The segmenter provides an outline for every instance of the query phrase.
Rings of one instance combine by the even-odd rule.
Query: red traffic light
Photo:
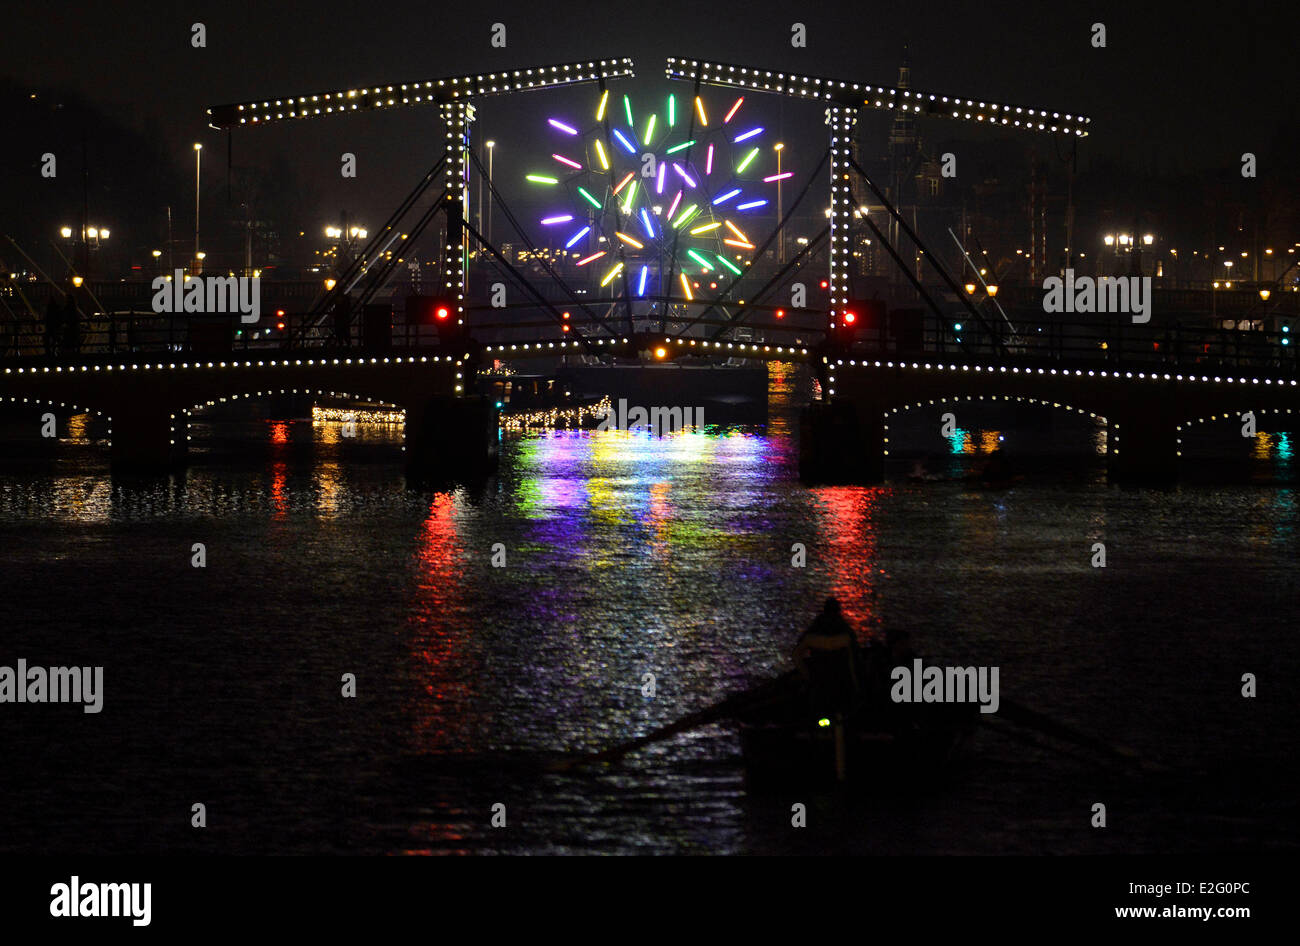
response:
[[[785,315],[785,309],[777,309],[774,316],[778,319],[783,319]]]
[[[842,317],[844,324],[848,326],[853,326],[857,321],[857,315],[851,311],[845,311]]]
[[[277,322],[277,330],[283,331],[286,327],[284,322]]]
[[[820,280],[820,288],[825,289],[829,289],[829,282],[826,280]]]
[[[442,327],[455,324],[457,311],[456,303],[451,298],[417,295],[407,297],[406,304],[407,320],[413,324],[433,324]]]

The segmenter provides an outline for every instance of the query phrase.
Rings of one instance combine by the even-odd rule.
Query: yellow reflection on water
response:
[[[1270,459],[1272,455],[1272,451],[1275,439],[1274,436],[1260,430],[1254,439],[1253,450],[1253,456],[1255,459],[1266,460]]]

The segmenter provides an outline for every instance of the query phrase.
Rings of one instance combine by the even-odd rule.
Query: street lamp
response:
[[[493,207],[492,196],[492,188],[495,140],[486,140],[486,146],[488,150],[488,174],[489,192],[487,198],[487,216],[485,237],[490,245],[492,237],[492,211]]]
[[[779,229],[778,236],[778,264],[784,263],[784,229],[781,225],[783,214],[782,188],[783,182],[782,175],[782,153],[784,146],[782,142],[778,142],[774,144],[777,160],[777,177],[778,191],[777,224]]]
[[[70,239],[72,235],[72,229],[69,227],[62,227],[60,231],[61,237],[65,239]]]
[[[200,172],[202,144],[196,142],[193,146],[195,154],[196,166],[195,189],[195,250],[196,266],[194,270],[196,274],[201,272],[201,266],[197,265],[199,258],[200,220]]]

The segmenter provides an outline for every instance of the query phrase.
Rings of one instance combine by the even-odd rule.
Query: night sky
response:
[[[206,174],[225,174],[226,135],[206,127],[205,109],[213,104],[601,57],[632,56],[639,78],[622,86],[636,98],[666,91],[664,56],[680,55],[893,85],[905,43],[909,46],[914,89],[1086,113],[1093,118],[1092,135],[1082,145],[1081,162],[1099,155],[1138,165],[1196,170],[1232,166],[1246,150],[1264,153],[1283,127],[1299,118],[1294,10],[1271,4],[1208,6],[1095,2],[1080,4],[979,3],[798,5],[766,2],[526,3],[504,0],[441,12],[436,4],[279,4],[240,0],[218,4],[137,3],[130,7],[85,2],[30,6],[0,32],[0,72],[35,89],[64,89],[83,96],[125,125],[162,138],[181,182],[192,165],[191,141],[205,142]],[[440,136],[434,108],[412,110],[304,121],[234,132],[234,162],[258,164],[286,157],[325,221],[344,208],[373,227],[435,158]],[[547,111],[577,101],[567,92],[542,92],[482,103],[478,135],[499,138],[497,174],[522,175],[543,142],[526,137]],[[786,138],[821,126],[820,106],[760,97]],[[957,135],[988,139],[1000,133],[933,119],[921,123],[928,142]],[[360,177],[346,182],[338,174],[339,154],[357,153]],[[790,26],[797,19],[808,26],[808,49],[790,48]],[[488,33],[497,20],[508,26],[508,48],[491,49]],[[208,48],[191,48],[189,26],[198,20],[208,27]],[[1090,46],[1091,23],[1106,23],[1107,49]],[[185,206],[183,191],[163,201]],[[42,151],[37,142],[17,142],[17,146]],[[1261,177],[1280,171],[1262,165]]]

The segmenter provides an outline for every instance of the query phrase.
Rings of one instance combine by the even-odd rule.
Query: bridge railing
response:
[[[987,319],[982,326],[961,313],[942,318],[918,313],[901,320],[887,316],[881,324],[862,328],[850,351],[861,354],[880,354],[902,358],[925,356],[1009,364],[1019,360],[1072,362],[1102,365],[1166,365],[1192,370],[1228,370],[1248,374],[1296,375],[1298,342],[1288,326],[1259,320],[1244,324],[1225,319],[1202,319],[1184,323],[1134,323],[1129,315],[1046,317],[1039,311],[1036,318],[1011,310],[1008,320]]]
[[[1100,365],[1166,365],[1193,370],[1276,376],[1297,374],[1297,342],[1286,324],[1276,319],[1245,320],[1213,319],[1135,324],[1130,316],[1046,316],[1039,310],[1011,310],[1007,319],[986,317],[982,325],[960,312],[941,317],[920,310],[887,312],[880,324],[861,326],[850,352],[903,358],[930,357],[1009,364],[1017,360],[1052,361]],[[70,362],[147,354],[159,360],[210,359],[229,354],[271,354],[290,350],[385,351],[441,348],[437,327],[400,319],[317,320],[300,327],[302,316],[265,311],[258,324],[242,324],[238,315],[156,314],[150,312],[112,311],[82,315],[74,321],[0,318],[0,357],[7,361]],[[617,337],[627,329],[622,321],[611,320],[612,332],[599,325],[574,321],[569,332],[544,313],[520,313],[508,320],[481,323],[479,313],[470,313],[471,336],[485,344]],[[794,326],[791,316],[783,322],[746,324],[724,338],[819,350],[825,334],[811,323]],[[730,324],[726,319],[706,319],[690,328],[691,337],[710,337]],[[659,330],[652,320],[641,320],[632,330]],[[664,329],[673,335],[689,323],[671,321]]]
[[[129,310],[77,314],[71,321],[61,314],[52,319],[28,319],[0,318],[0,358],[7,360],[70,360],[140,354],[168,357],[216,356],[236,352],[272,352],[303,349],[364,349],[428,348],[439,346],[438,330],[433,326],[394,321],[385,328],[355,320],[335,325],[328,320],[312,322],[299,332],[299,321],[306,317],[280,312],[263,313],[257,324],[244,324],[238,315],[159,314]]]

